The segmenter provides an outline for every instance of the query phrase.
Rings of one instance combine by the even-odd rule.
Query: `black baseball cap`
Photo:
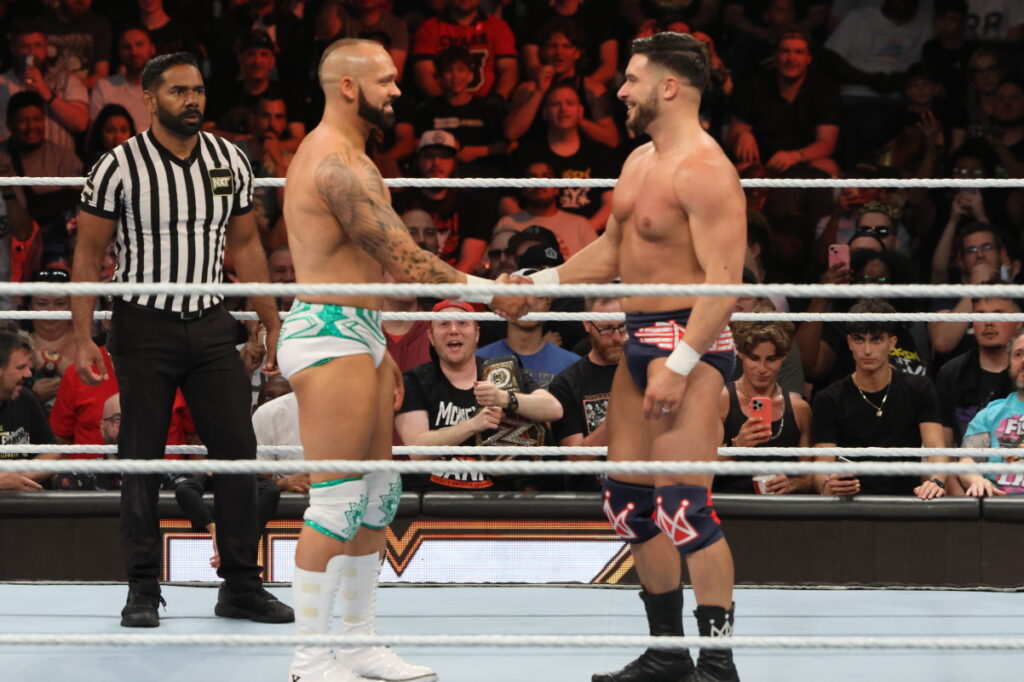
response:
[[[508,248],[515,252],[523,242],[534,241],[539,242],[544,245],[553,247],[557,252],[560,248],[557,238],[551,230],[535,224],[527,227],[511,237],[508,243]]]
[[[517,268],[522,269],[543,269],[557,266],[563,264],[565,261],[558,249],[549,245],[539,244],[527,248],[517,260]]]
[[[273,40],[267,32],[262,30],[254,29],[244,36],[241,42],[240,48],[242,52],[251,49],[266,49],[276,53],[276,46]]]
[[[32,282],[40,282],[66,283],[70,281],[70,274],[67,269],[56,267],[47,267],[39,270],[32,274]]]

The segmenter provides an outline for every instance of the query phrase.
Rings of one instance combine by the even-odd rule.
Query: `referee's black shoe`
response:
[[[248,591],[241,592],[230,590],[224,582],[219,589],[217,603],[215,609],[215,615],[226,618],[245,619],[263,623],[287,623],[294,622],[295,616],[292,608],[274,598],[262,587]]]
[[[159,620],[158,609],[161,604],[166,607],[166,603],[160,594],[158,585],[130,582],[127,602],[121,613],[121,627],[159,627]]]

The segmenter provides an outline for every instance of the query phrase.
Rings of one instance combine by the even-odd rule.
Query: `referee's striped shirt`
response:
[[[182,160],[161,145],[149,130],[131,138],[101,157],[93,167],[81,195],[80,210],[117,221],[115,245],[116,268],[113,281],[129,283],[218,283],[223,281],[223,262],[226,227],[230,218],[252,210],[253,174],[247,158],[232,142],[205,132],[199,132],[198,141],[189,159]],[[204,309],[221,302],[222,296],[170,295],[124,295],[126,301],[163,310],[186,313]]]

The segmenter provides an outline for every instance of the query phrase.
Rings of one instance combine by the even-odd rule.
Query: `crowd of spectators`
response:
[[[628,154],[645,140],[626,130],[617,94],[633,39],[663,30],[690,32],[707,45],[713,74],[702,105],[702,120],[745,178],[1021,178],[1024,184],[1024,4],[1013,0],[616,0],[0,0],[0,100],[0,176],[80,176],[105,152],[150,126],[139,83],[143,65],[154,55],[185,50],[197,55],[207,84],[205,128],[240,145],[260,178],[285,177],[292,154],[321,114],[323,98],[314,83],[319,55],[336,38],[359,37],[382,42],[399,68],[401,94],[394,129],[374,132],[367,151],[386,177],[615,178]],[[737,375],[722,393],[723,442],[737,445],[942,446],[988,430],[972,420],[987,405],[1023,388],[1024,376],[1012,373],[1016,323],[802,324],[733,325],[739,353]],[[607,396],[626,334],[620,323],[479,323],[467,321],[385,323],[390,350],[406,374],[405,402],[397,411],[395,443],[453,445],[520,441],[526,454],[530,444],[604,445]],[[1024,283],[1024,189],[905,189],[877,186],[844,190],[748,189],[747,283]],[[415,188],[393,191],[393,202],[418,244],[463,271],[485,277],[559,265],[599,236],[611,212],[613,189],[575,187],[498,190]],[[70,323],[38,319],[0,338],[0,421],[4,443],[98,444],[116,442],[117,381],[85,387],[70,366]],[[66,281],[75,239],[77,190],[55,187],[4,188],[0,209],[0,280]],[[919,479],[773,476],[765,483],[769,492],[847,495],[885,492],[916,495],[1024,493],[1022,485],[935,475]],[[297,444],[296,405],[286,381],[261,375],[261,330],[239,325],[239,351],[253,375],[254,416],[261,444]],[[1020,312],[1018,301],[999,298],[886,301],[739,299],[736,310]],[[273,282],[295,279],[278,188],[259,188],[254,203]],[[596,490],[594,477],[539,480],[450,475],[439,472],[408,483],[413,488]],[[116,477],[0,477],[0,488],[115,488]],[[0,308],[68,310],[68,297],[0,298]],[[186,405],[179,398],[167,443],[197,443]],[[462,303],[389,298],[388,311],[444,310],[457,315]],[[551,310],[620,311],[616,300],[552,300]],[[307,476],[274,478],[280,492],[308,491]],[[718,490],[753,493],[750,477],[719,479]],[[754,397],[771,401],[771,425],[751,414]]]

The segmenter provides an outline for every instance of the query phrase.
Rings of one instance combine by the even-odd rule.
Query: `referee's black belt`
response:
[[[222,303],[218,303],[212,306],[202,309],[187,311],[180,311],[166,310],[150,306],[134,303],[122,299],[113,301],[115,306],[124,306],[170,319],[186,321],[193,321],[198,320],[217,311],[222,308]]]

